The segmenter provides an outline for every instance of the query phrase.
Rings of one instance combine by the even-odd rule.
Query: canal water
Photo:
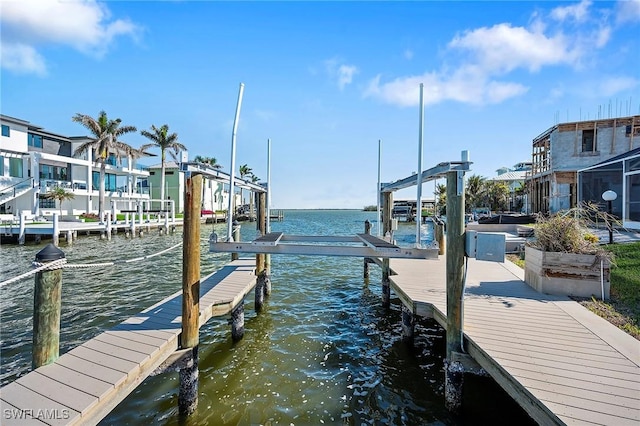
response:
[[[260,315],[253,313],[253,296],[249,295],[245,309],[245,338],[233,344],[226,317],[214,318],[200,329],[199,405],[195,414],[185,420],[179,418],[177,404],[179,381],[177,372],[148,378],[100,423],[104,425],[147,424],[176,425],[267,425],[372,424],[405,425],[531,424],[529,417],[490,379],[466,378],[464,398],[465,412],[458,416],[450,414],[443,405],[445,333],[434,320],[419,319],[417,323],[415,344],[411,347],[401,341],[400,302],[393,294],[390,310],[381,308],[381,272],[372,264],[369,282],[363,280],[363,260],[359,258],[272,255],[272,294]],[[108,267],[63,270],[61,354],[180,289],[182,247],[146,261]],[[33,277],[0,288],[1,342],[0,384],[4,385],[29,372],[31,361]],[[181,242],[181,227],[175,235],[159,236],[153,232],[129,241],[121,233],[108,242],[95,236],[82,237],[70,247],[60,244],[70,264],[85,264],[132,258],[155,253]],[[272,230],[301,235],[352,235],[363,231],[366,219],[375,223],[376,213],[344,210],[290,210],[282,222],[272,222]],[[36,253],[45,245],[0,245],[0,281],[28,271]],[[229,261],[229,254],[208,254],[208,236],[213,230],[225,236],[226,224],[202,225],[202,276],[216,270]],[[395,236],[401,245],[415,244],[415,226],[401,224]],[[250,240],[256,237],[255,223],[242,224],[241,239]],[[423,239],[431,239],[431,229],[423,227]]]

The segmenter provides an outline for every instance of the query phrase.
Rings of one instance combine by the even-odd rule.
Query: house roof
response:
[[[622,154],[616,156],[598,163],[583,169],[578,170],[578,172],[589,170],[620,161],[634,157],[640,156],[640,147],[639,147]]]
[[[173,161],[165,161],[165,169],[171,169],[171,168],[175,169],[179,168],[179,164],[177,162]],[[150,169],[159,169],[162,167],[162,163],[158,163],[147,167]]]
[[[527,171],[522,170],[524,171],[511,171],[503,173],[492,178],[489,180],[500,181],[512,181],[525,180],[526,178]]]

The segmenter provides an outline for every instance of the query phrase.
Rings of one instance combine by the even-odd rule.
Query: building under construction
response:
[[[574,207],[578,202],[577,179],[578,171],[640,147],[640,115],[634,116],[563,123],[555,125],[533,139],[532,168],[530,177],[527,181],[532,212],[552,213]]]

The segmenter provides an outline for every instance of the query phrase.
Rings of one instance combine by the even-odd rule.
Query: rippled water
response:
[[[463,424],[466,418],[450,415],[443,406],[443,374],[444,332],[434,321],[420,319],[417,323],[415,344],[412,348],[401,342],[400,303],[395,298],[389,311],[381,307],[380,269],[372,265],[369,283],[362,278],[363,261],[359,258],[303,256],[272,256],[273,292],[259,316],[252,311],[253,296],[247,297],[245,311],[245,338],[237,343],[232,343],[227,318],[214,318],[200,329],[199,409],[185,423],[191,425],[248,424],[407,424]],[[148,261],[114,267],[64,271],[61,354],[181,288],[181,247],[167,254]],[[3,385],[30,370],[33,282],[31,278],[1,288],[2,363],[0,377]],[[177,400],[179,385],[177,373],[166,373],[146,380],[105,419],[101,424],[185,424],[178,417]],[[180,227],[176,235],[160,236],[148,234],[132,241],[116,235],[111,241],[101,241],[95,236],[82,238],[71,247],[62,246],[70,263],[102,262],[154,253],[181,241]],[[286,211],[284,222],[272,222],[272,231],[307,235],[351,235],[363,231],[365,219],[375,221],[375,212],[343,211]],[[3,246],[1,252],[2,280],[28,270],[35,255],[43,246]],[[483,382],[484,389],[466,399],[478,400],[489,385],[502,411],[498,413],[484,407],[472,414],[493,423],[516,420],[522,415],[494,384]],[[208,254],[205,240],[214,225],[203,225],[202,275],[212,272],[228,261],[229,254]],[[396,236],[401,244],[414,244],[415,227],[402,225]],[[242,240],[251,240],[256,234],[254,223],[242,226]],[[224,234],[226,227],[216,224],[217,233]],[[431,231],[424,227],[423,237],[429,238]]]

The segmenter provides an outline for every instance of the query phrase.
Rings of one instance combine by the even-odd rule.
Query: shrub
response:
[[[588,226],[600,221],[613,224],[617,223],[617,219],[600,210],[593,204],[583,204],[582,206],[563,212],[557,213],[548,217],[541,216],[537,218],[535,230],[535,239],[528,244],[533,247],[544,251],[583,254],[596,254],[599,258],[612,259],[612,253],[599,246],[599,238],[589,231]]]

